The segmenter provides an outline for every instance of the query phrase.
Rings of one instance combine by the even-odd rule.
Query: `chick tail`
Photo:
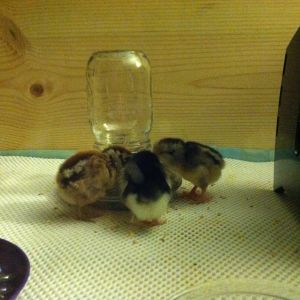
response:
[[[126,205],[132,212],[139,221],[154,222],[159,222],[162,218],[167,212],[168,204],[170,200],[170,194],[166,193],[164,193],[156,200],[152,199],[152,201],[148,202],[138,201],[137,199],[137,195],[135,194],[130,194],[128,195],[126,200],[125,201]]]

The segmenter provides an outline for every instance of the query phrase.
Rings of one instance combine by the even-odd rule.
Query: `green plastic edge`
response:
[[[258,162],[265,162],[274,161],[274,150],[261,150],[251,149],[229,148],[225,148],[215,147],[225,158],[229,158],[247,161]],[[17,156],[28,157],[45,158],[49,158],[64,159],[70,156],[76,152],[76,150],[2,150],[0,152],[0,156]]]

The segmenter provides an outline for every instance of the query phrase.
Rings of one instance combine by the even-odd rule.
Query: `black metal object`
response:
[[[274,172],[274,190],[279,193],[283,193],[284,192],[300,202],[300,27],[289,44],[287,48],[283,70],[278,113],[276,136],[275,163]]]

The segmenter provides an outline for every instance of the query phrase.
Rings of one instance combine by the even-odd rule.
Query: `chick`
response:
[[[205,202],[209,200],[209,197],[205,194],[207,189],[208,185],[212,184],[218,180],[225,165],[225,161],[220,153],[211,147],[192,141],[185,142],[178,138],[164,138],[156,143],[154,146],[153,151],[159,156],[160,160],[176,173],[180,175],[185,179],[191,182],[194,186],[192,190],[188,193],[184,193],[183,196],[198,202]],[[201,189],[201,194],[196,193],[199,186]]]
[[[132,154],[130,151],[123,147],[119,146],[109,146],[102,151],[102,153],[106,156],[112,167],[116,169],[118,179],[120,179],[120,176],[123,169],[126,163],[129,159]],[[117,182],[118,185],[121,182]]]
[[[85,151],[79,152],[67,159],[60,167],[56,177],[56,181],[58,189],[58,193],[63,200],[69,204],[77,206],[79,218],[84,219],[98,216],[100,212],[94,209],[89,209],[91,205],[105,198],[106,192],[114,186],[117,177],[117,173],[116,169],[103,153],[96,151],[90,150],[92,151]]]
[[[165,170],[166,178],[167,182],[171,189],[172,194],[176,194],[175,193],[180,187],[182,183],[182,177],[178,175],[178,174],[174,172],[167,166],[163,164],[164,172]]]
[[[126,186],[123,193],[123,200],[125,204],[132,212],[137,219],[141,222],[153,226],[162,224],[165,222],[162,217],[166,214],[171,196],[171,189],[167,182],[166,175],[163,167],[156,155],[154,153],[145,150],[132,155],[128,162],[126,164],[124,170],[124,177],[126,182]]]
[[[107,192],[107,196],[110,200],[113,199],[109,204],[114,204],[111,202],[117,202],[115,200],[120,200],[123,191],[125,187],[125,184],[123,178],[124,173],[123,172],[124,167],[126,163],[129,159],[132,154],[130,151],[123,147],[119,146],[110,146],[106,148],[101,152],[107,157],[107,158],[113,168],[115,168],[116,172],[116,176],[115,183],[112,189]],[[118,201],[118,203],[122,205],[123,204]],[[124,207],[121,208],[124,209]]]
[[[124,167],[124,166],[129,159],[132,154],[130,151],[123,147],[119,146],[109,146],[102,151],[102,153],[106,155],[111,162],[115,167],[116,168],[118,173],[120,173]],[[175,173],[169,168],[165,165],[163,165],[166,175],[168,184],[170,187],[172,192],[174,192],[181,186],[182,182],[182,178]],[[118,181],[118,184],[121,185],[125,182],[124,181],[122,182]],[[120,185],[119,188],[121,188]]]

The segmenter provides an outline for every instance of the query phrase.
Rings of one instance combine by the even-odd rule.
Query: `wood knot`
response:
[[[41,97],[44,93],[44,88],[42,84],[39,83],[35,83],[30,86],[30,91],[31,95],[32,95],[36,97]]]
[[[20,54],[24,54],[25,52],[30,46],[28,41],[21,31],[20,29],[11,19],[0,14],[0,38],[9,48],[13,49],[16,53]]]
[[[15,40],[17,39],[16,33],[11,29],[9,29],[9,33],[10,33],[12,38]]]

